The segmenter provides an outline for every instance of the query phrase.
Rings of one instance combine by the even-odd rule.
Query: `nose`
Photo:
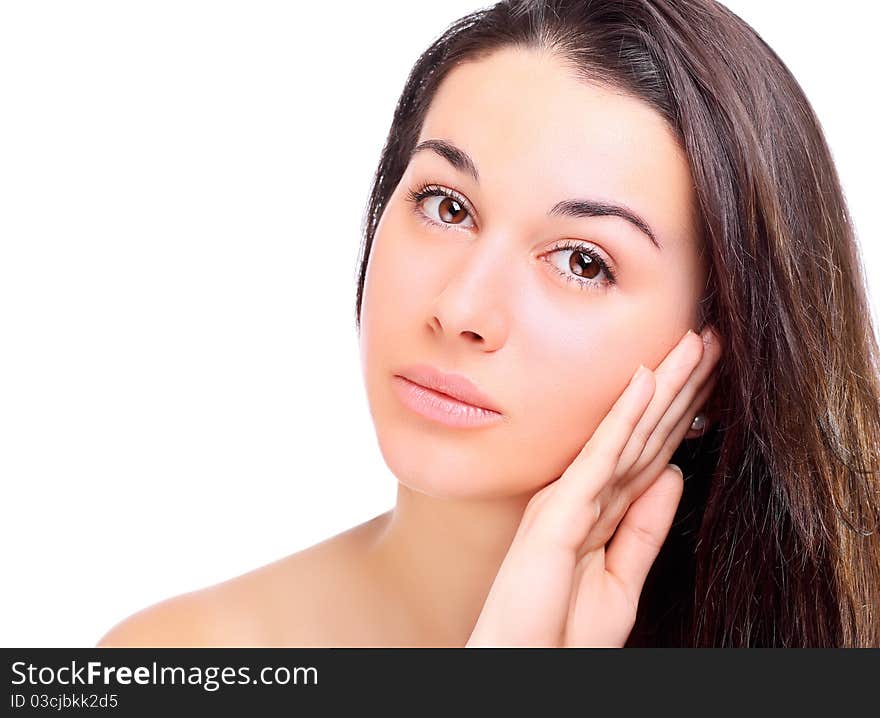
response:
[[[470,254],[434,301],[429,321],[435,332],[445,334],[448,338],[461,339],[486,351],[494,351],[503,344],[508,334],[510,298],[513,294],[513,280],[498,270],[497,251],[493,252],[485,245]]]
[[[483,334],[473,330],[455,328],[457,325],[450,322],[444,323],[436,314],[431,317],[430,322],[436,333],[441,334],[446,334],[450,336],[461,336],[466,342],[485,347],[493,343],[492,338],[493,334],[485,329]]]

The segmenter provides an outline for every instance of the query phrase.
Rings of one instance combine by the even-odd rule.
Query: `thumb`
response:
[[[604,569],[617,577],[630,592],[634,606],[638,601],[646,578],[667,536],[683,491],[683,477],[680,469],[673,464],[669,464],[650,487],[630,505],[606,550]]]

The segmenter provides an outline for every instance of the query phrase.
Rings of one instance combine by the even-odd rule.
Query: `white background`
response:
[[[260,2],[70,2],[0,3],[0,544],[3,580],[0,643],[5,646],[90,646],[121,618],[161,599],[227,579],[323,540],[393,507],[396,484],[379,453],[362,383],[354,316],[356,263],[369,185],[402,83],[419,53],[454,19],[481,6],[470,1],[338,3]],[[732,1],[725,3],[755,28],[792,69],[822,121],[847,193],[869,275],[874,315],[880,314],[880,254],[875,192],[879,154],[873,107],[876,33],[864,2],[788,2]]]

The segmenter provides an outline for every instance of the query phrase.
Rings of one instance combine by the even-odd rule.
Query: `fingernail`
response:
[[[683,477],[683,472],[681,468],[677,465],[673,463],[670,463],[669,466],[670,467],[676,471]]]

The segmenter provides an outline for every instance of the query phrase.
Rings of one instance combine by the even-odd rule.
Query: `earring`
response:
[[[705,428],[708,421],[708,417],[704,414],[697,414],[692,423],[690,429],[693,431],[702,432]]]

